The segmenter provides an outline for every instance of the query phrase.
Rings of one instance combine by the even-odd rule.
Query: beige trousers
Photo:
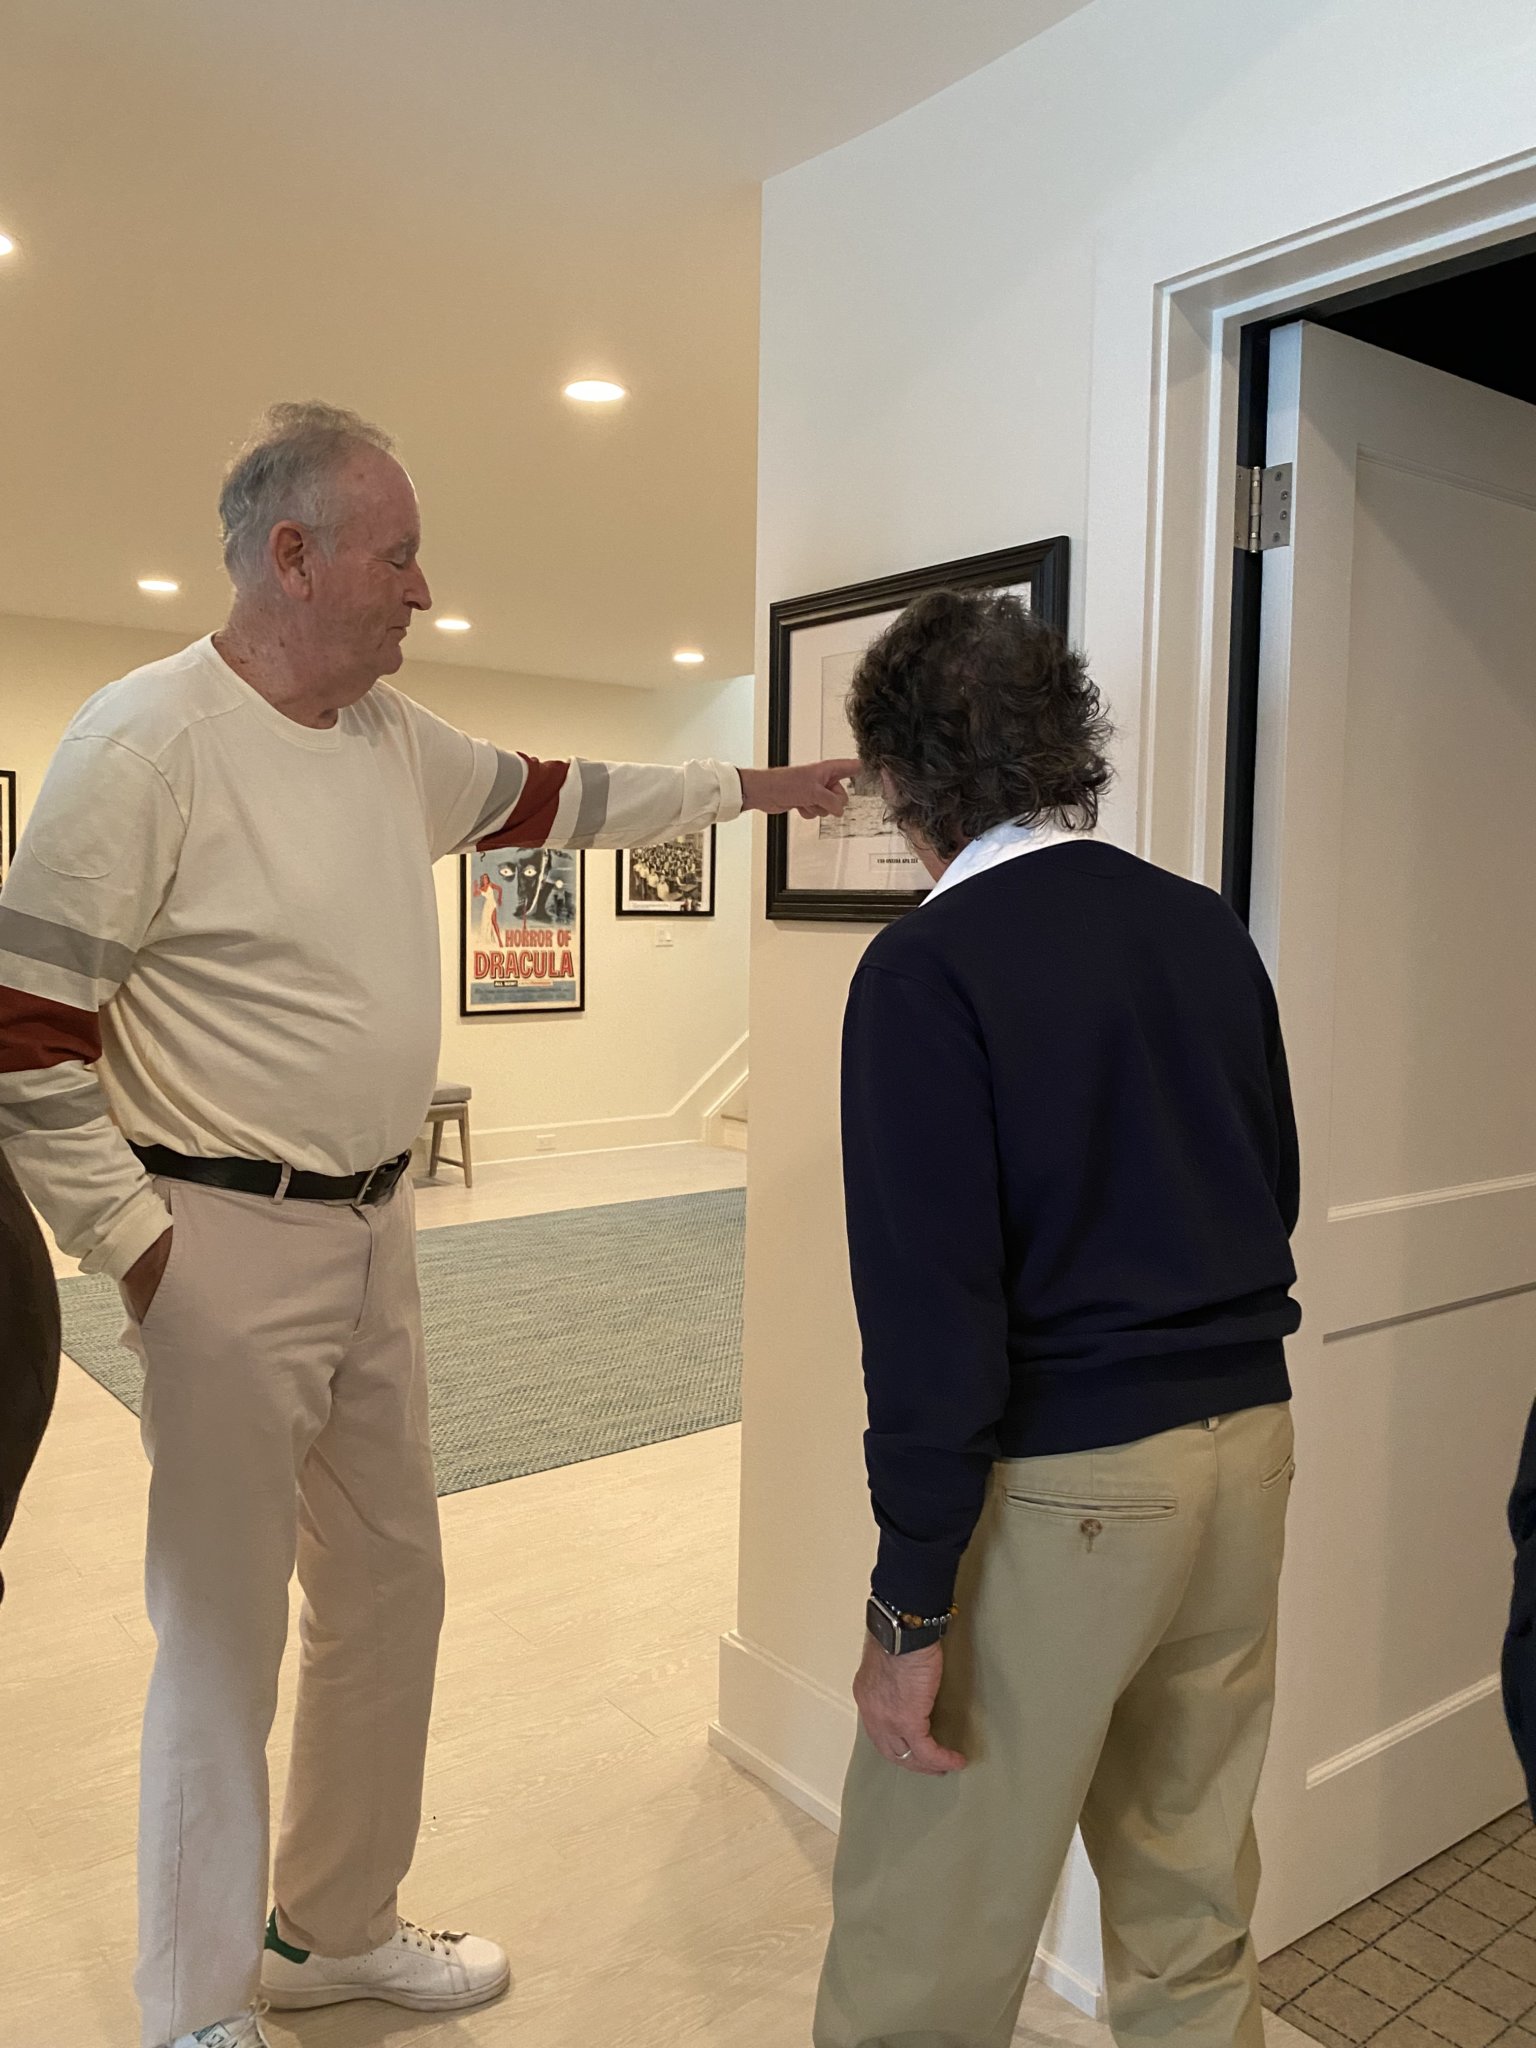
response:
[[[146,1562],[147,1601],[158,1647],[146,1710],[141,1781],[139,1993],[147,2048],[241,2011],[256,1994],[270,1875],[284,1938],[323,1955],[355,1955],[389,1938],[396,1925],[396,1891],[415,1850],[443,1588],[416,1271],[413,1195],[407,1183],[378,1208],[273,1200],[159,1180],[175,1222],[169,1266],[136,1339],[146,1362],[143,1438],[152,1463]],[[304,1596],[299,1687],[286,1808],[273,1872],[269,1867],[267,1746],[288,1626],[288,1586],[296,1564]]]
[[[1248,1929],[1260,1869],[1250,1816],[1269,1731],[1274,1679],[1276,1597],[1294,1447],[1288,1407],[1255,1409],[1110,1450],[999,1463],[983,1521],[966,1557],[935,1723],[940,1740],[970,1758],[967,1770],[944,1778],[919,1777],[884,1761],[861,1733],[847,1786],[834,1884],[835,1920],[814,2027],[814,2048],[1003,2048],[1011,2041],[1040,1933],[1077,1824],[1100,1882],[1110,2023],[1120,2047],[1261,2048],[1256,1962]]]

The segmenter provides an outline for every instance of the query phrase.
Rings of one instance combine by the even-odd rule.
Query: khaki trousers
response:
[[[1272,1715],[1277,1587],[1294,1446],[1288,1407],[1259,1408],[1109,1450],[999,1463],[983,1520],[966,1558],[934,1727],[941,1741],[970,1758],[968,1769],[945,1778],[919,1777],[884,1761],[861,1733],[847,1786],[834,1882],[835,1920],[814,2027],[814,2048],[1003,2048],[1011,2041],[1040,1933],[1077,1824],[1100,1883],[1110,2023],[1120,2047],[1261,2048],[1257,1967],[1248,1928],[1260,1870],[1250,1817]]]
[[[274,1200],[159,1180],[175,1222],[169,1266],[136,1339],[146,1364],[143,1438],[152,1463],[146,1562],[147,1602],[158,1645],[146,1712],[141,1779],[139,1996],[147,2048],[241,2011],[256,1994],[271,1875],[282,1935],[299,1947],[335,1957],[363,1952],[392,1936],[397,1889],[415,1850],[443,1588],[416,1269],[413,1195],[407,1184],[377,1208]],[[300,1673],[288,1792],[274,1870],[269,1870],[267,1746],[288,1626],[288,1586],[296,1564],[303,1592]]]

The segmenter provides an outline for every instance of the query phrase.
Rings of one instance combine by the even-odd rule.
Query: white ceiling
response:
[[[361,409],[394,432],[424,500],[425,564],[441,610],[468,615],[474,632],[452,638],[417,627],[415,653],[483,666],[645,685],[738,674],[751,666],[758,184],[765,178],[892,117],[1087,4],[1066,0],[7,0],[0,50],[0,224],[21,246],[0,268],[0,611],[205,631],[225,603],[211,510],[223,460],[271,398],[320,396]],[[579,414],[558,393],[577,375],[613,375],[633,394],[616,414]],[[134,588],[144,573],[180,577],[181,597],[152,602]],[[704,668],[678,672],[670,651],[690,642],[707,650]]]

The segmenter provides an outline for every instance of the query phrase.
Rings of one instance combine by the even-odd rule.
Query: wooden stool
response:
[[[435,1091],[427,1115],[432,1134],[429,1161],[429,1178],[436,1178],[440,1161],[461,1169],[466,1189],[473,1186],[473,1177],[469,1117],[469,1108],[472,1091],[468,1084],[440,1084]],[[443,1127],[449,1120],[457,1123],[460,1136],[460,1156],[456,1159],[442,1152]]]

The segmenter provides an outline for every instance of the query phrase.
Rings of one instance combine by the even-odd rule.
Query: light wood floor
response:
[[[421,1846],[403,1904],[420,1919],[492,1933],[512,1949],[517,1982],[503,2004],[449,2021],[412,2018],[369,2003],[268,2026],[275,2044],[344,2048],[803,2048],[827,1921],[831,1836],[706,1747],[719,1635],[733,1620],[738,1432],[731,1428],[454,1496],[442,1503],[450,1592]],[[133,1849],[137,1723],[153,1645],[141,1605],[140,1563],[146,1475],[133,1416],[66,1361],[57,1416],[4,1555],[8,1590],[0,1618],[0,2036],[6,2048],[132,2048]],[[740,1154],[672,1147],[488,1168],[472,1194],[445,1184],[419,1193],[422,1227],[740,1183]],[[1018,2040],[1098,2047],[1110,2037],[1036,1986]],[[272,1750],[275,1797],[281,1797],[290,1695],[286,1684]],[[1277,2022],[1274,2041],[1303,2039]]]

